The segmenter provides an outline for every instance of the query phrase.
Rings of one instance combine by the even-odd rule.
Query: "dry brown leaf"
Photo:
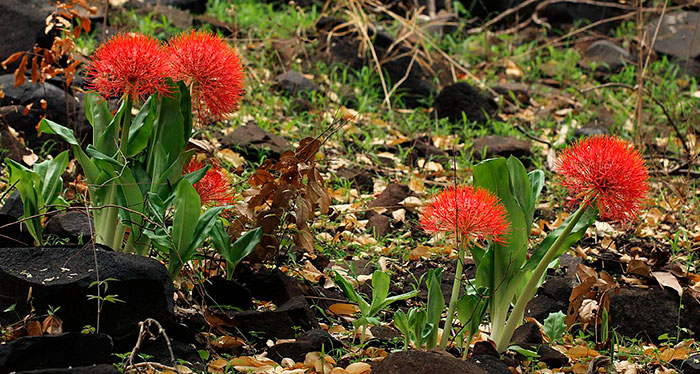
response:
[[[577,345],[567,350],[565,353],[568,357],[572,359],[576,359],[590,357],[595,357],[601,354],[585,345]]]
[[[324,274],[318,270],[310,261],[306,261],[306,262],[300,271],[303,277],[310,282],[315,283],[319,282],[319,281]]]
[[[211,343],[216,349],[221,350],[227,350],[234,347],[241,347],[245,345],[245,341],[239,338],[230,336],[221,336]]]
[[[675,290],[681,297],[683,290],[676,277],[670,273],[665,271],[651,272],[652,275],[662,287],[669,287]]]
[[[371,372],[371,366],[367,363],[361,362],[357,362],[349,365],[345,368],[345,371],[350,374],[367,374]]]
[[[27,332],[26,336],[41,336],[42,334],[42,329],[41,324],[37,321],[32,321],[28,322],[26,328]]]
[[[410,251],[409,252],[409,259],[412,260],[419,260],[423,257],[428,258],[430,258],[432,253],[430,251],[429,247],[421,245],[419,245],[414,249]]]
[[[638,259],[634,259],[629,262],[627,267],[626,272],[630,274],[634,274],[646,277],[651,277],[651,268],[643,261]]]
[[[353,316],[359,313],[360,309],[357,305],[345,303],[336,303],[328,306],[328,311],[338,316]]]
[[[57,335],[62,333],[62,320],[58,317],[54,315],[48,315],[44,320],[41,326],[42,332],[48,335]]]
[[[685,359],[688,355],[688,351],[684,346],[679,348],[669,348],[665,350],[659,354],[659,360],[667,362],[674,360],[681,360]]]

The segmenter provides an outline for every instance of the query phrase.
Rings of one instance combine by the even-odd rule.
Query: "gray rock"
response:
[[[601,71],[613,72],[623,66],[624,62],[628,62],[632,61],[633,57],[626,49],[621,47],[609,40],[604,39],[596,41],[586,48],[583,54],[583,59],[582,63],[587,66],[596,65],[596,70]]]
[[[342,343],[331,337],[329,333],[321,329],[314,329],[304,333],[297,338],[295,342],[277,344],[271,347],[268,352],[268,357],[278,362],[285,358],[290,358],[297,362],[303,362],[306,354],[310,352],[317,352],[321,351],[328,352],[332,349],[342,347]]]
[[[657,37],[653,47],[655,51],[672,56],[682,58],[689,58],[693,59],[700,56],[700,37],[697,29],[699,13],[692,11],[679,11],[665,13],[662,20],[658,18],[650,22],[646,29],[647,43],[651,45],[651,38],[655,35],[657,27],[659,28]]]
[[[296,296],[273,311],[248,311],[233,313],[229,316],[238,323],[238,329],[244,334],[251,337],[253,333],[258,334],[267,339],[280,339],[295,338],[298,328],[302,331],[307,331],[320,328],[317,319],[303,296]]]
[[[276,84],[280,89],[289,93],[295,95],[305,92],[311,92],[316,90],[316,86],[313,81],[310,80],[301,74],[295,71],[289,71],[275,77]]]
[[[46,38],[44,31],[46,26],[45,19],[54,9],[47,1],[41,0],[4,0],[0,2],[0,34],[3,38],[0,44],[0,61],[3,61],[15,52],[31,50],[36,43]],[[17,62],[15,64],[8,66],[8,70],[16,68]],[[51,44],[42,43],[49,48]]]

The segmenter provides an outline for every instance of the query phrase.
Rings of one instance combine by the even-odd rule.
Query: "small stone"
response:
[[[311,92],[316,90],[316,86],[314,82],[307,78],[303,75],[295,71],[289,71],[275,77],[276,85],[281,89],[293,95],[299,94],[303,92]]]
[[[463,115],[466,116],[467,121],[476,122],[482,124],[487,122],[488,118],[493,117],[497,108],[497,104],[490,98],[472,86],[465,82],[460,82],[444,87],[435,99],[433,105],[437,113],[438,118],[448,118],[451,123],[456,124],[461,124],[463,120]]]
[[[532,155],[530,142],[512,137],[499,136],[495,135],[489,135],[473,139],[471,149],[475,158],[480,160],[483,159],[497,157],[506,157],[513,156],[522,160]]]
[[[604,39],[596,41],[586,48],[583,54],[583,59],[582,64],[588,66],[595,65],[597,70],[601,71],[614,72],[623,66],[624,62],[630,62],[633,57],[626,49],[619,46],[609,40]]]

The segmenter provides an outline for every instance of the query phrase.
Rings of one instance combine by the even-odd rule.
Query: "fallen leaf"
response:
[[[360,310],[360,309],[357,305],[345,303],[336,303],[329,306],[328,309],[331,313],[340,316],[353,316],[357,314]]]
[[[662,287],[669,287],[675,290],[681,297],[683,290],[676,277],[671,274],[671,273],[663,271],[651,272],[652,275]]]
[[[421,245],[419,245],[414,249],[410,251],[409,252],[409,259],[412,260],[419,260],[423,257],[428,258],[430,258],[432,253],[430,252],[429,247]]]

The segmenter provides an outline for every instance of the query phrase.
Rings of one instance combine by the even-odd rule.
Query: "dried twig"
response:
[[[149,318],[139,323],[139,333],[137,341],[127,360],[124,371],[126,373],[132,370],[139,371],[139,364],[133,364],[136,356],[141,347],[145,338],[148,337],[148,339],[153,341],[162,336],[165,341],[173,367],[171,369],[180,374],[170,341],[165,331],[159,322],[151,318]],[[157,329],[157,335],[154,335],[150,328],[155,326]],[[148,363],[141,363],[141,367],[145,364],[155,364],[150,362]]]

